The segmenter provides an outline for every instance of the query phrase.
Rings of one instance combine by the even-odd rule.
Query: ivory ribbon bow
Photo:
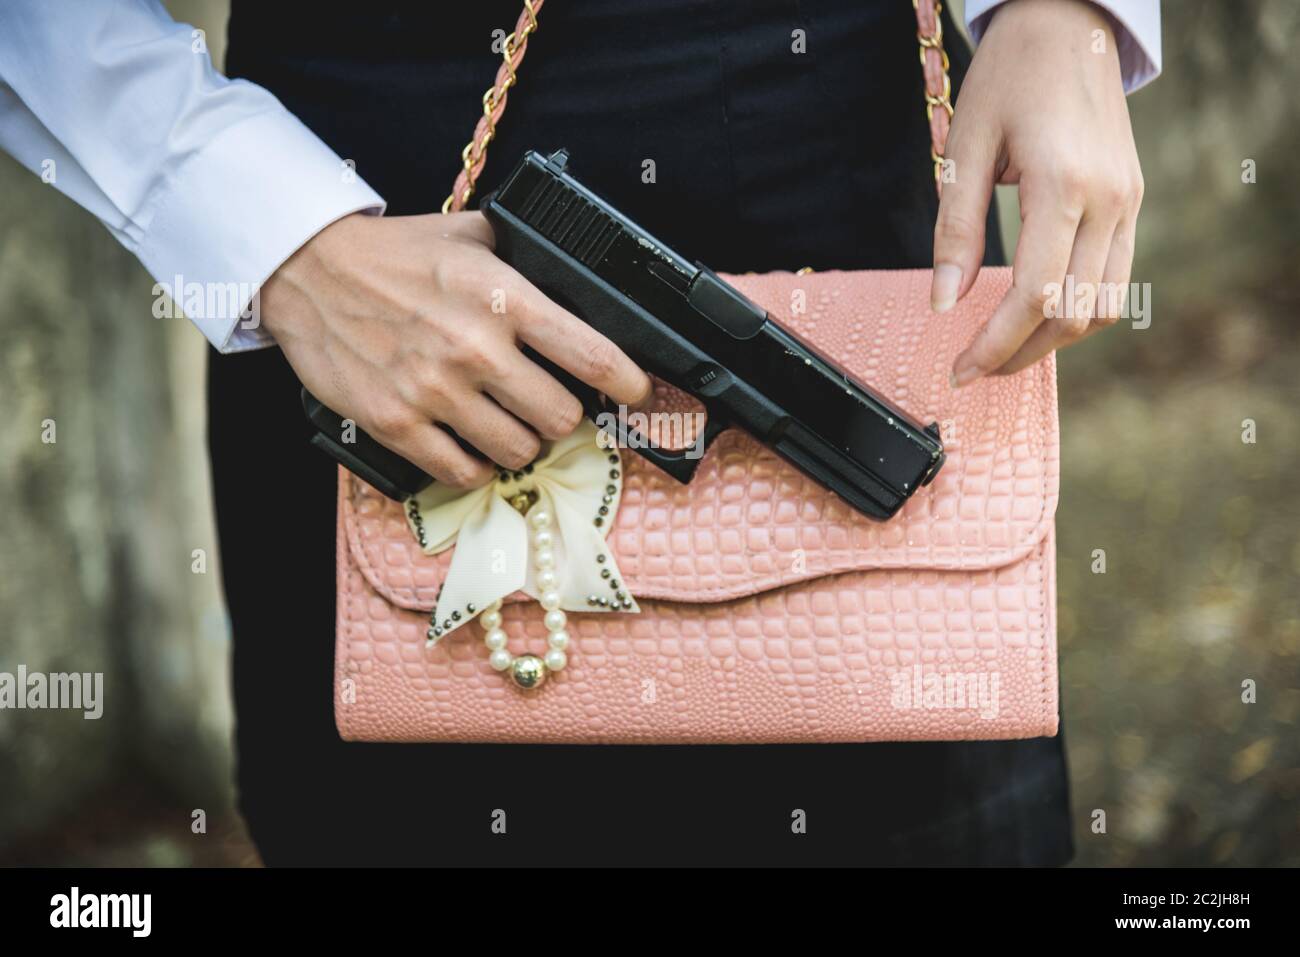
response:
[[[586,419],[570,436],[556,441],[526,470],[506,473],[488,486],[466,491],[434,483],[407,501],[406,516],[425,553],[432,555],[457,546],[436,604],[433,621],[441,639],[502,598],[520,590],[537,600],[537,551],[529,518],[544,508],[550,515],[549,531],[561,608],[569,612],[639,611],[604,540],[616,515],[622,484],[622,470],[617,450],[600,446],[603,435]],[[523,515],[513,503],[535,497]]]

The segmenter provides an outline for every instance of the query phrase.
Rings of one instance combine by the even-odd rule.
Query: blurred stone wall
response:
[[[171,796],[187,831],[191,807],[219,814],[230,802],[229,767],[228,645],[209,502],[203,414],[204,340],[184,320],[153,318],[153,281],[98,221],[7,156],[0,155],[0,615],[0,672],[103,672],[103,717],[86,721],[78,711],[0,711],[0,861],[7,846],[115,802],[122,783]],[[225,29],[221,3],[172,4],[175,15],[207,27],[219,55]],[[193,572],[195,548],[206,551],[206,573]]]
[[[1058,549],[1061,660],[1065,735],[1071,761],[1079,863],[1099,865],[1300,864],[1300,452],[1300,278],[1300,197],[1294,160],[1300,149],[1300,112],[1294,99],[1300,69],[1293,47],[1300,30],[1300,5],[1288,0],[1182,0],[1164,3],[1164,74],[1129,100],[1146,186],[1132,280],[1150,284],[1151,325],[1143,330],[1125,322],[1059,355],[1063,457]],[[1256,703],[1243,702],[1243,682],[1255,682]],[[1094,571],[1097,549],[1105,550],[1105,574]],[[1253,161],[1255,182],[1242,181],[1245,162]],[[1255,442],[1243,442],[1247,419],[1255,424]],[[1092,829],[1099,811],[1105,814],[1105,833]]]

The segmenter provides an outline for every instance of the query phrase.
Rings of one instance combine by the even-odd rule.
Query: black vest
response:
[[[731,271],[813,268],[900,268],[930,265],[935,199],[914,14],[906,0],[873,3],[862,0],[567,0],[544,7],[481,180],[490,189],[527,149],[569,148],[577,175],[652,232],[716,269]],[[448,192],[500,61],[500,40],[519,16],[519,0],[482,0],[469,4],[370,2],[304,16],[296,6],[234,1],[227,70],[269,88],[388,200],[393,214],[437,211]],[[946,31],[955,87],[965,72],[970,53],[949,21]],[[994,229],[991,258],[1001,257]]]

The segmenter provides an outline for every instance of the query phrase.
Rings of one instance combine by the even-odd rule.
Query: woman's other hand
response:
[[[1127,108],[1112,21],[1103,10],[1083,0],[1010,0],[996,10],[965,78],[945,151],[953,178],[943,184],[935,235],[932,307],[941,314],[967,293],[976,278],[984,253],[985,223],[994,183],[1018,184],[1022,226],[1013,261],[1013,285],[983,329],[953,363],[952,384],[962,386],[984,375],[1013,373],[1119,319],[1132,265],[1136,221],[1144,187]],[[1073,289],[1092,292],[1064,302],[1067,275],[1073,278]]]

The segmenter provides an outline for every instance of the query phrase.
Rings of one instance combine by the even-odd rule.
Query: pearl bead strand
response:
[[[548,650],[541,662],[547,671],[561,671],[567,664],[567,650],[570,640],[565,628],[568,618],[560,608],[561,598],[558,587],[550,514],[544,509],[532,510],[527,519],[533,531],[532,552],[540,603],[545,611],[544,621],[548,634]],[[496,671],[511,670],[513,679],[522,686],[535,687],[545,678],[536,676],[535,669],[521,678],[517,664],[525,659],[537,660],[529,655],[517,659],[506,649],[507,635],[502,628],[501,601],[497,600],[480,615],[480,623],[485,630],[484,641],[489,651],[489,664]]]

